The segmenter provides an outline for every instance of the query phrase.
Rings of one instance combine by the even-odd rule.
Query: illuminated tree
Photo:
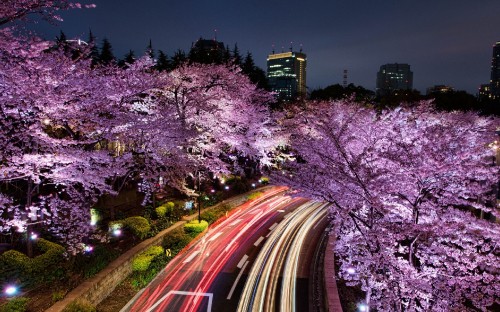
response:
[[[499,249],[500,228],[498,224],[477,218],[472,214],[475,209],[498,216],[493,188],[498,178],[498,168],[492,165],[493,155],[487,144],[494,140],[498,120],[479,117],[471,113],[436,113],[427,102],[413,108],[400,108],[380,113],[346,102],[313,102],[304,110],[297,110],[281,119],[290,136],[290,153],[282,154],[279,162],[282,172],[276,178],[292,185],[304,193],[333,203],[331,214],[334,220],[337,243],[335,249],[341,262],[340,275],[352,285],[359,284],[366,293],[368,305],[382,311],[463,311],[474,307],[484,310],[500,298],[498,286],[500,268]]]

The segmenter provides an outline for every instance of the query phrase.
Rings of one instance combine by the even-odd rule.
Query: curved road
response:
[[[241,294],[246,281],[252,281],[257,267],[269,272],[263,280],[272,280],[272,296],[263,293],[258,284],[253,286],[261,294],[244,300],[246,304],[242,305],[241,311],[257,311],[253,307],[263,304],[254,300],[268,300],[264,307],[285,304],[290,307],[297,303],[294,297],[301,298],[304,308],[298,311],[308,311],[308,297],[292,295],[298,291],[293,280],[307,277],[315,244],[304,244],[312,230],[315,239],[321,234],[326,226],[326,210],[325,205],[299,198],[292,198],[282,195],[286,188],[274,188],[257,202],[245,204],[237,208],[236,212],[210,229],[206,235],[185,252],[175,257],[150,285],[133,298],[122,311],[237,311],[238,304]],[[266,253],[279,261],[260,260]],[[307,295],[308,282],[301,286]],[[280,291],[281,279],[286,282]],[[301,253],[309,255],[308,257],[299,257]],[[279,299],[282,295],[287,299],[283,300]],[[248,288],[252,286],[245,286],[245,294]]]

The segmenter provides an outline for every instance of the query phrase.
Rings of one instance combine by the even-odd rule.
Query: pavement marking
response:
[[[184,291],[170,291],[165,295],[152,306],[147,310],[144,312],[150,312],[154,310],[159,304],[165,300],[168,296],[173,295],[177,295],[196,296],[196,297],[203,296],[208,297],[209,303],[208,301],[207,312],[211,312],[212,306],[213,297],[213,293],[192,292]]]
[[[276,211],[282,213],[286,211],[281,209]]]
[[[272,231],[278,224],[279,223],[275,223],[268,229]]]
[[[226,247],[224,251],[227,252],[228,252],[228,251],[231,247],[233,244],[233,242],[230,242]]]
[[[272,233],[272,231],[277,227],[278,223],[274,223],[269,229],[271,231],[265,236],[266,238],[269,237]]]
[[[241,278],[242,274],[244,271],[246,267],[249,262],[250,261],[246,261],[243,266],[234,283],[233,284],[227,297],[227,300],[230,300],[237,284],[238,283],[240,278]]]
[[[219,232],[215,234],[208,240],[210,242],[216,239],[221,235],[224,233],[221,232]]]
[[[259,246],[259,245],[264,239],[264,237],[261,236],[254,244],[254,246],[257,246],[255,247]]]
[[[200,252],[200,250],[196,250],[198,251],[191,252],[193,253],[187,258],[183,261],[183,263],[187,263],[193,260]]]
[[[239,268],[241,268],[244,264],[247,259],[248,259],[248,255],[245,254],[240,261],[237,266]]]
[[[243,220],[240,218],[238,219],[237,219],[231,223],[230,222],[229,226],[233,226],[241,222]]]

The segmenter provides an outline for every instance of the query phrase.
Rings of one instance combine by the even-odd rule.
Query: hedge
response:
[[[36,241],[36,247],[44,253],[31,259],[25,254],[15,250],[10,250],[0,255],[0,264],[11,270],[13,274],[26,278],[44,279],[46,277],[50,277],[53,271],[59,268],[58,265],[63,257],[65,250],[62,246],[41,238]]]
[[[151,229],[149,222],[146,218],[138,216],[133,216],[123,220],[113,221],[109,223],[109,229],[115,229],[121,226],[128,228],[131,232],[142,240],[143,239],[147,238]]]
[[[249,194],[247,197],[248,200],[251,200],[256,199],[264,195],[264,193],[262,192],[256,192]]]
[[[149,267],[153,259],[157,256],[163,254],[163,247],[159,246],[151,246],[145,251],[141,253],[133,259],[132,264],[132,270],[135,271],[146,271]]]
[[[208,222],[202,219],[200,223],[198,220],[192,220],[184,225],[185,232],[190,235],[193,236],[195,236],[200,233],[204,231],[208,226]]]
[[[162,245],[165,249],[170,249],[172,253],[172,256],[174,256],[186,246],[189,244],[192,239],[192,237],[188,235],[184,232],[182,228],[173,231],[168,234],[163,238]]]
[[[0,312],[25,312],[27,308],[27,305],[29,301],[29,299],[25,297],[16,297],[18,298],[13,298],[9,299],[6,303],[1,306],[0,307]]]
[[[159,218],[165,218],[167,214],[168,211],[170,216],[171,215],[175,206],[176,205],[172,202],[168,202],[164,204],[160,206],[159,206],[155,209],[156,213]]]

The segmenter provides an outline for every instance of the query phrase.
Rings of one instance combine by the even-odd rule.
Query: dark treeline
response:
[[[463,91],[433,92],[423,96],[418,90],[396,90],[384,96],[376,96],[374,92],[365,88],[351,84],[345,87],[339,84],[335,84],[326,87],[313,90],[310,95],[311,100],[336,100],[348,97],[354,97],[354,101],[372,105],[380,109],[389,108],[394,108],[404,103],[415,103],[421,100],[433,100],[436,108],[443,111],[475,111],[485,115],[495,115],[500,116],[500,102],[491,100],[488,98],[480,98]]]
[[[251,53],[247,52],[245,56],[242,56],[236,43],[233,49],[226,47],[215,41],[201,39],[192,47],[188,53],[180,49],[176,50],[171,56],[161,49],[155,51],[151,39],[143,51],[136,53],[130,49],[122,58],[118,58],[114,55],[112,46],[109,40],[105,37],[99,44],[90,30],[87,42],[91,51],[90,55],[94,65],[107,65],[114,64],[125,68],[136,61],[136,59],[145,53],[151,57],[155,63],[154,68],[160,71],[171,71],[185,64],[199,63],[206,64],[222,64],[235,65],[239,66],[244,74],[248,76],[250,80],[260,88],[269,90],[265,71],[256,66]],[[65,34],[61,31],[59,36],[56,39],[56,46],[71,50],[77,51],[68,41]],[[196,45],[200,42],[213,42],[217,44],[216,48]]]

